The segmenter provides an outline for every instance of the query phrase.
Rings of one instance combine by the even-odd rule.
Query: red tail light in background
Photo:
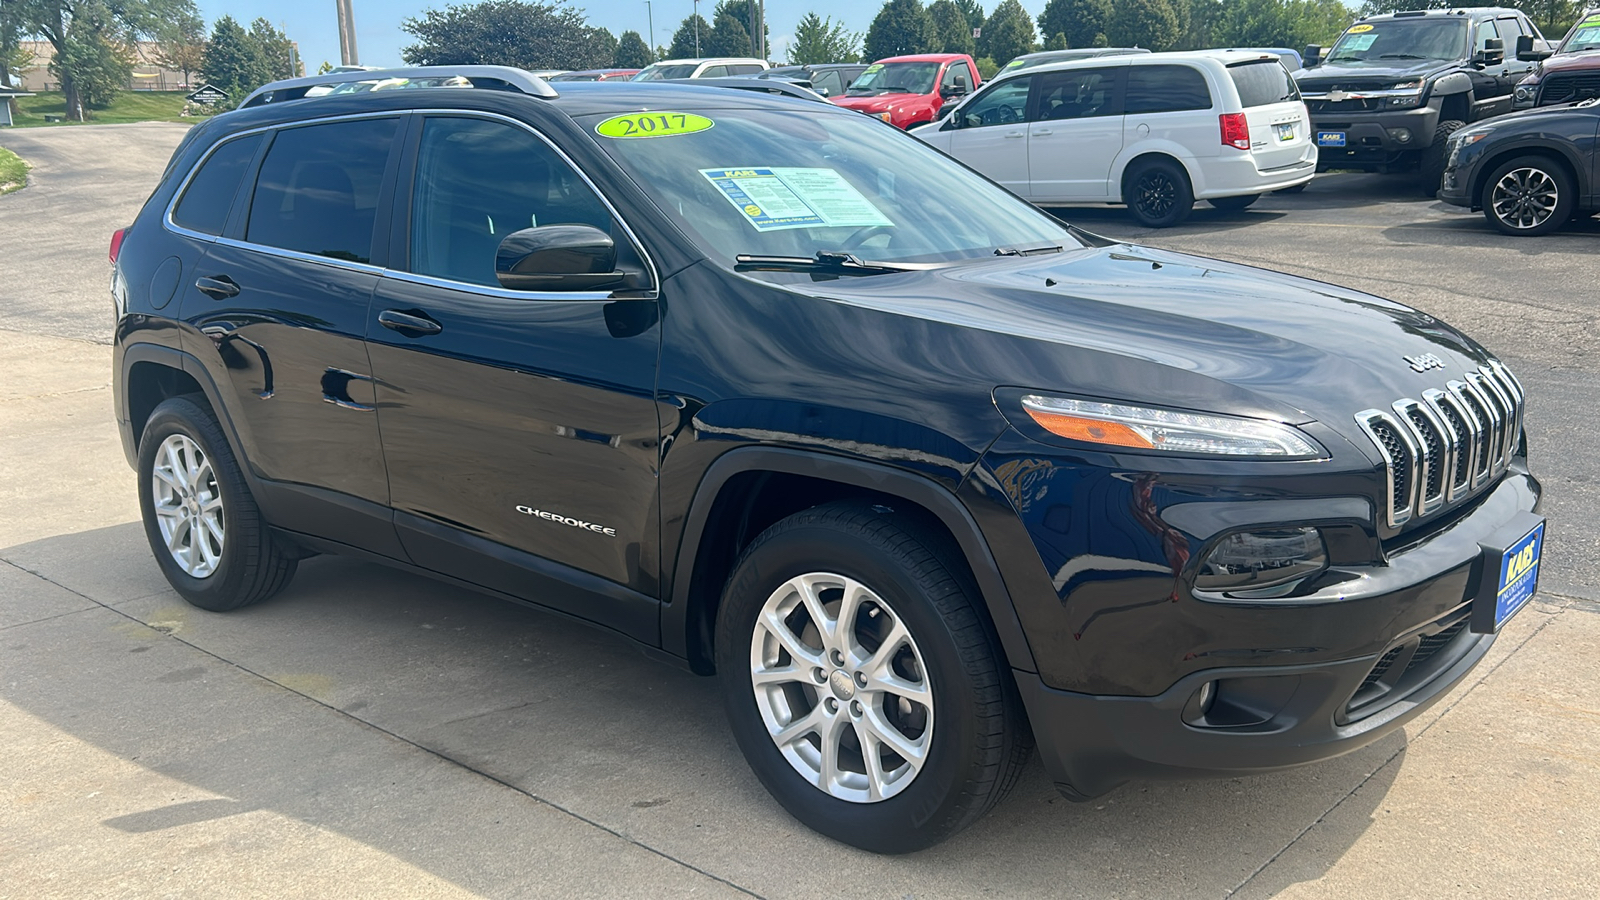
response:
[[[114,264],[117,260],[120,250],[128,229],[124,228],[115,231],[111,237],[109,253],[109,259]]]
[[[1251,145],[1248,122],[1245,113],[1230,113],[1219,115],[1221,136],[1221,141],[1223,145],[1243,150],[1249,150]]]

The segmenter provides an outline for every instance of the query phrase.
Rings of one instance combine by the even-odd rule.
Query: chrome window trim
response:
[[[1397,528],[1410,520],[1417,490],[1417,479],[1413,476],[1409,489],[1406,504],[1403,508],[1397,508],[1394,503],[1394,486],[1397,469],[1401,464],[1410,465],[1409,461],[1398,461],[1392,457],[1372,426],[1373,421],[1382,421],[1393,429],[1402,442],[1406,444],[1407,451],[1415,460],[1418,451],[1412,440],[1410,429],[1394,421],[1394,417],[1388,412],[1374,408],[1361,411],[1355,415],[1356,422],[1377,448],[1384,461],[1386,476],[1386,495],[1382,505],[1386,512],[1386,521],[1390,528]]]
[[[415,115],[426,117],[470,117],[502,122],[528,131],[547,146],[580,177],[621,227],[645,264],[651,283],[649,288],[635,292],[624,298],[613,297],[615,292],[603,291],[548,292],[542,291],[518,291],[443,278],[391,268],[383,270],[384,276],[407,282],[477,293],[504,299],[538,301],[657,300],[662,278],[647,249],[627,221],[581,167],[556,144],[541,132],[520,120],[492,112],[458,109],[414,110]],[[408,208],[407,213],[407,241],[410,241]]]
[[[1416,488],[1414,504],[1417,516],[1426,516],[1445,504],[1445,497],[1450,491],[1450,483],[1456,469],[1456,449],[1450,439],[1450,431],[1446,431],[1442,418],[1425,404],[1408,398],[1394,401],[1394,410],[1416,441]],[[1443,469],[1438,480],[1438,496],[1429,496],[1427,489],[1435,468],[1427,460],[1427,440],[1411,418],[1411,412],[1417,412],[1433,428],[1438,437],[1438,464],[1442,464]]]

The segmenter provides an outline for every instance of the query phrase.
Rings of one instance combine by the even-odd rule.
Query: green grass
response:
[[[110,107],[102,110],[87,110],[88,124],[109,124],[154,121],[186,122],[195,120],[180,118],[185,96],[182,92],[139,92],[125,91],[118,93]],[[65,104],[61,92],[44,92],[32,97],[17,98],[18,112],[15,124],[19,127],[80,123],[44,121],[46,115],[65,118]]]
[[[26,174],[30,166],[13,152],[4,148],[0,148],[0,196],[21,188],[26,184]]]

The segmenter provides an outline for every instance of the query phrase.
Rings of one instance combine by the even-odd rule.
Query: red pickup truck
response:
[[[982,77],[974,60],[966,54],[920,54],[887,58],[873,63],[851,84],[846,93],[831,99],[834,104],[866,113],[905,129],[934,120],[945,100],[971,93],[981,82]]]

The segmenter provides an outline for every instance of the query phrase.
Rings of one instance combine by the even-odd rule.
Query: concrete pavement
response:
[[[224,616],[191,609],[166,588],[138,526],[133,483],[111,426],[103,240],[142,201],[167,154],[151,140],[90,127],[41,133],[30,148],[2,139],[40,165],[30,188],[0,200],[0,247],[26,243],[57,203],[100,207],[102,222],[82,221],[28,267],[0,263],[0,434],[0,898],[134,896],[506,896],[1177,897],[1600,896],[1594,853],[1600,846],[1600,614],[1593,566],[1596,531],[1583,490],[1595,456],[1585,428],[1593,394],[1593,316],[1565,285],[1597,282],[1584,255],[1596,234],[1562,235],[1568,250],[1506,249],[1467,230],[1432,204],[1387,201],[1374,180],[1343,182],[1385,229],[1337,228],[1340,252],[1318,247],[1288,220],[1344,222],[1340,196],[1267,199],[1261,212],[1205,216],[1155,242],[1316,272],[1370,289],[1406,274],[1407,257],[1382,247],[1404,216],[1455,236],[1407,299],[1461,324],[1548,313],[1541,326],[1479,335],[1513,362],[1536,399],[1528,423],[1556,519],[1542,600],[1518,617],[1470,681],[1400,735],[1326,764],[1252,779],[1132,784],[1090,805],[1061,801],[1035,764],[1003,806],[952,842],[906,858],[875,857],[826,841],[789,819],[757,784],[728,735],[712,684],[645,659],[598,632],[464,591],[344,559],[311,559],[288,591],[268,604]],[[62,186],[62,166],[105,152],[121,154],[126,177]],[[43,298],[39,267],[53,268],[85,293]],[[1127,228],[1119,211],[1076,215],[1095,230]],[[43,186],[49,205],[15,205]],[[1512,262],[1533,255],[1538,269],[1519,275]]]

